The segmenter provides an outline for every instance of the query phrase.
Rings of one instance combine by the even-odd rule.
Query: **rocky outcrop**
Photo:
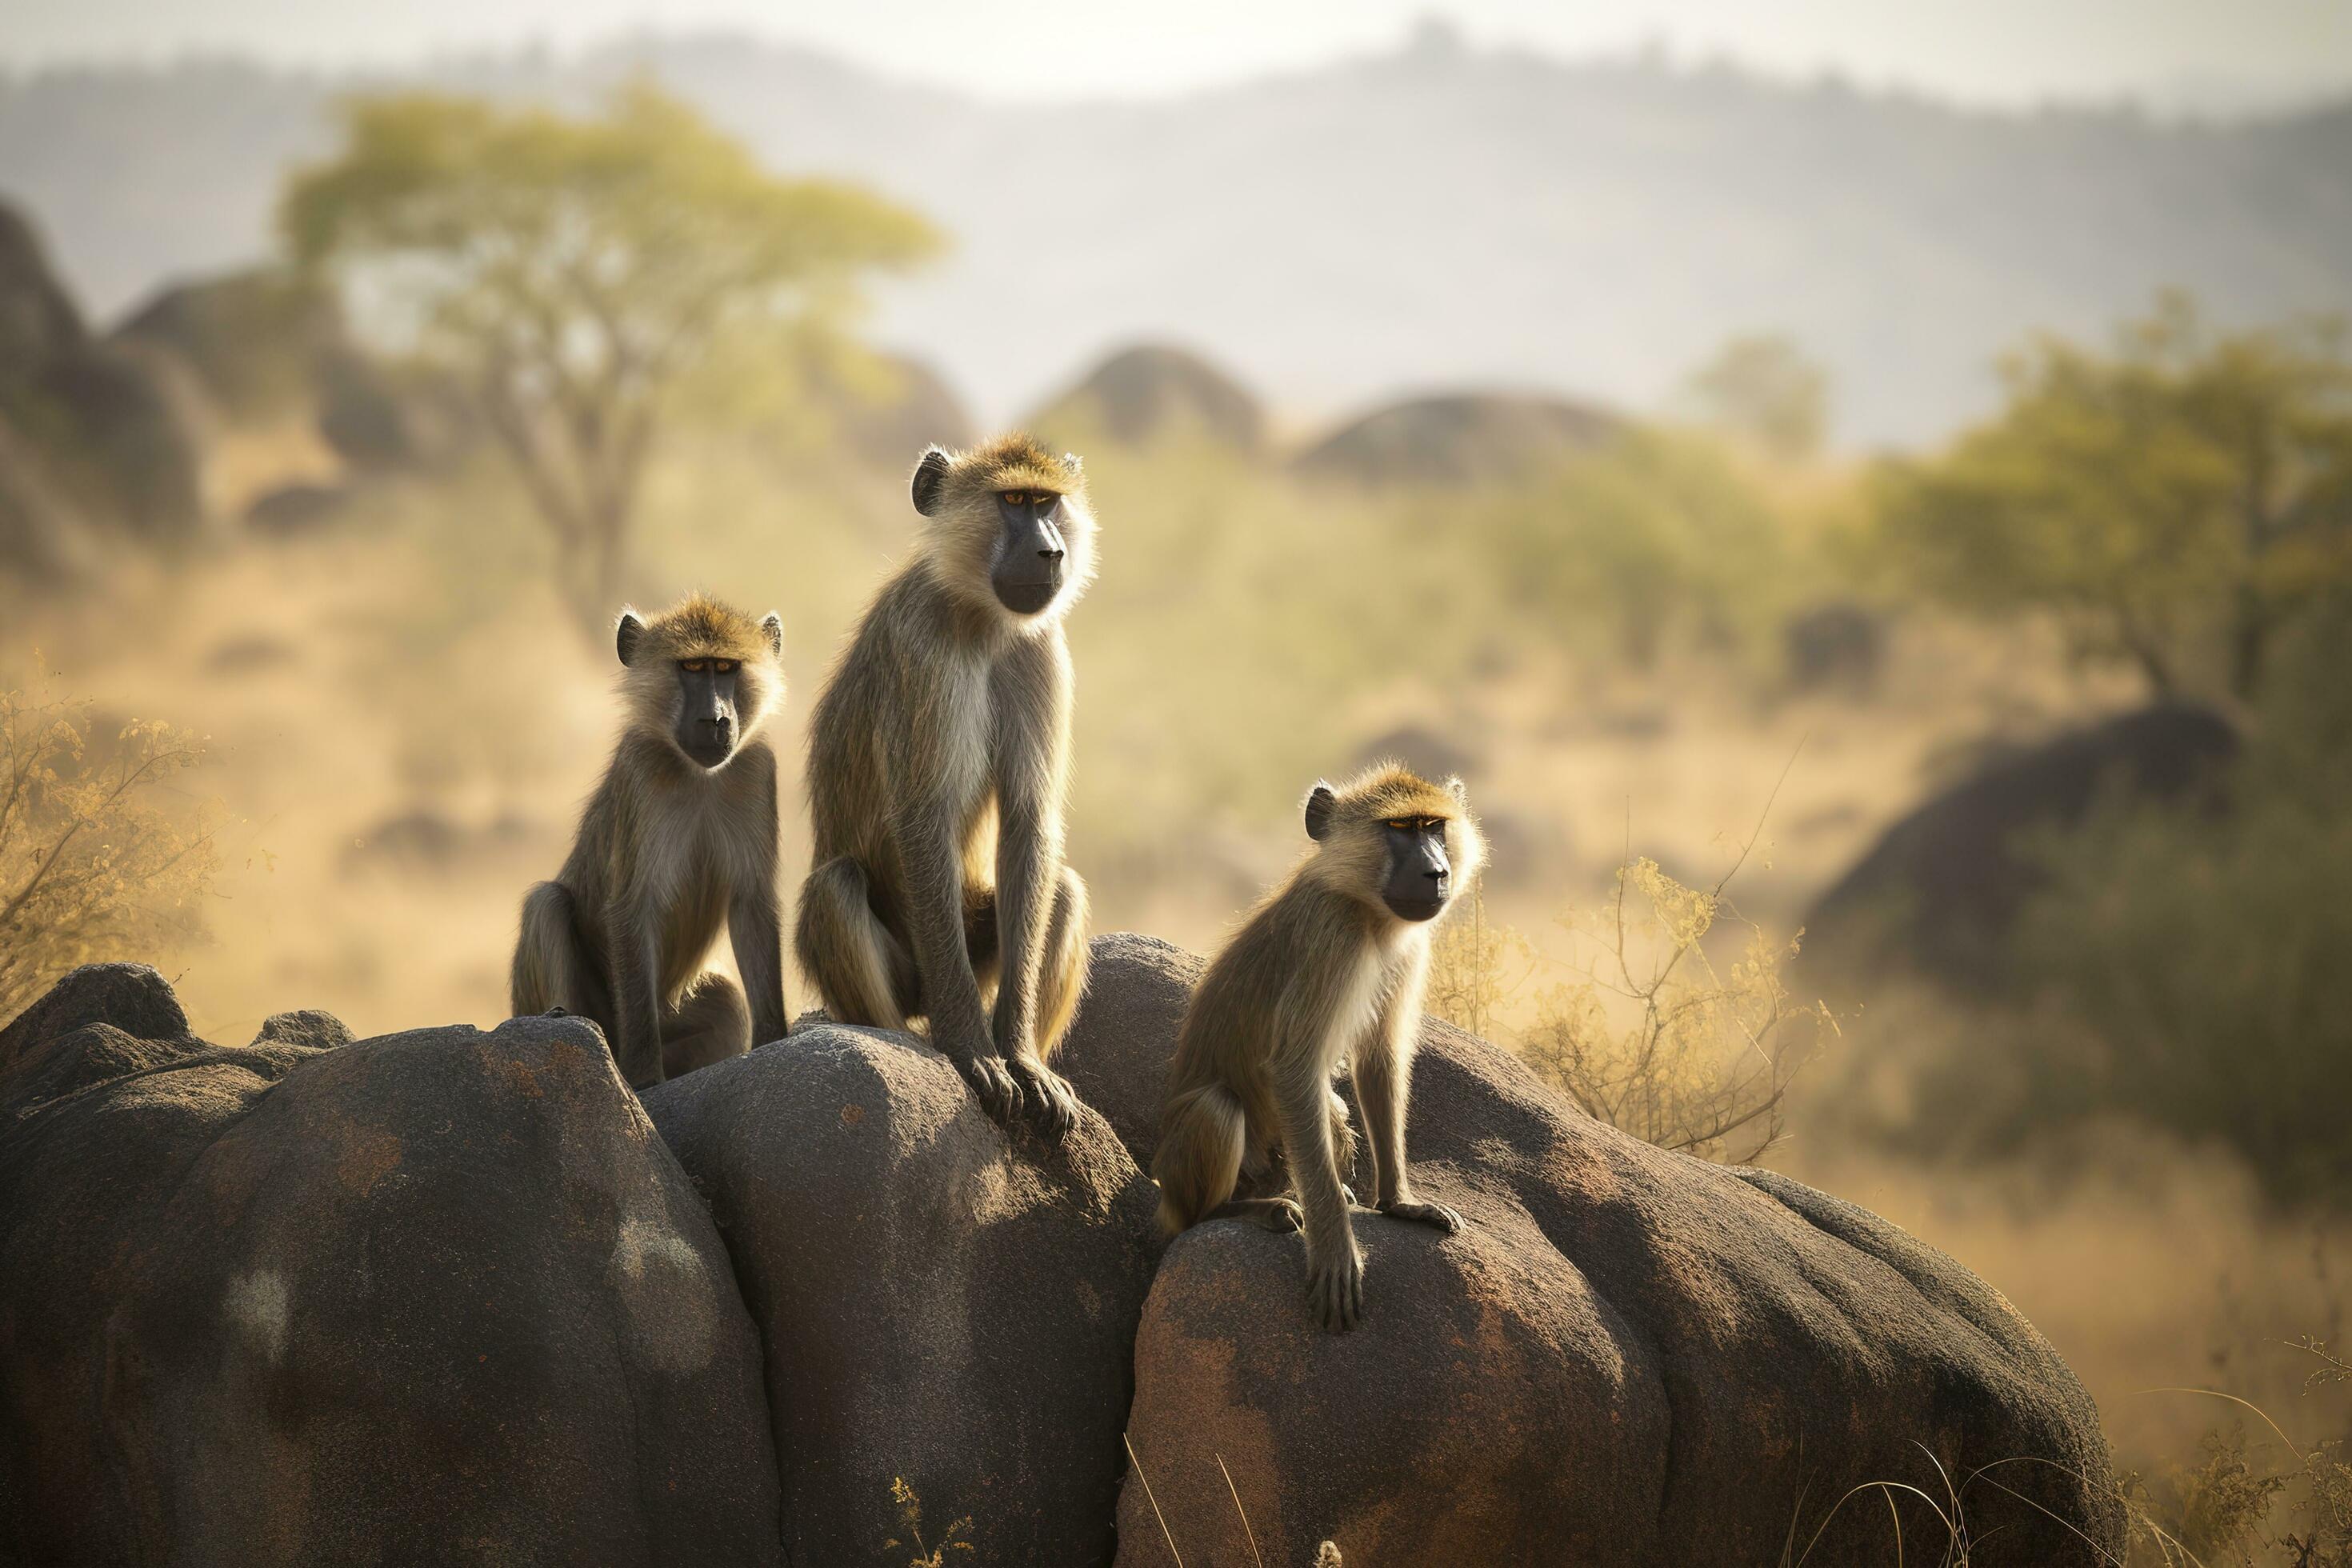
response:
[[[1918,1487],[1949,1507],[1939,1464],[1963,1493],[1976,1563],[2039,1565],[2097,1561],[2084,1537],[2121,1552],[2123,1542],[2095,1407],[2054,1352],[2000,1297],[1950,1259],[1862,1211],[1771,1173],[1728,1169],[1648,1147],[1570,1110],[1498,1048],[1433,1023],[1422,1038],[1410,1139],[1417,1187],[1471,1220],[1460,1237],[1364,1215],[1367,1322],[1349,1336],[1323,1335],[1307,1320],[1299,1242],[1233,1221],[1205,1224],[1175,1241],[1159,1270],[1137,1339],[1130,1435],[1142,1468],[1121,1498],[1120,1563],[1167,1562],[1160,1516],[1188,1561],[1251,1561],[1227,1470],[1265,1562],[1304,1563],[1328,1538],[1353,1562],[1768,1563],[1820,1530],[1811,1563],[1879,1563],[1894,1558],[1886,1501],[1832,1510],[1853,1488],[1881,1482]],[[1071,1075],[1147,1166],[1157,1134],[1157,1089],[1196,963],[1163,944],[1125,936],[1097,943],[1090,1001],[1066,1052]],[[1894,1493],[1907,1542],[1941,1539],[1937,1519],[1910,1493]]]
[[[2105,791],[2139,800],[2219,799],[2223,770],[2241,747],[2237,731],[2216,711],[2185,703],[2167,703],[2134,711],[1996,758],[1902,817],[1814,906],[1804,921],[1810,962],[1853,970],[1891,962],[1951,984],[1979,988],[2004,984],[2011,974],[2010,932],[2024,903],[2045,880],[2031,856],[2031,836],[2077,823]]]
[[[1245,455],[1260,452],[1265,442],[1265,416],[1255,396],[1223,371],[1195,354],[1170,346],[1148,344],[1130,347],[1112,354],[1062,396],[1032,416],[1028,425],[1051,443],[1093,445],[1098,440],[1139,447],[1171,441],[1202,441]]]
[[[1591,407],[1546,397],[1510,394],[1465,394],[1430,396],[1402,402],[1361,416],[1301,453],[1294,464],[1301,473],[1367,486],[1471,486],[1528,479],[1561,462],[1599,447],[1624,427],[1616,416]]]
[[[1663,1153],[1574,1112],[1504,1052],[1437,1024],[1423,1036],[1411,1137],[1417,1185],[1470,1219],[1458,1237],[1363,1215],[1368,1321],[1339,1337],[1309,1324],[1298,1238],[1213,1221],[1160,1247],[1148,1179],[1168,1056],[1199,961],[1145,937],[1098,940],[1090,990],[1062,1059],[1092,1109],[1059,1145],[996,1128],[944,1059],[916,1038],[822,1022],[631,1099],[593,1026],[559,1017],[358,1040],[324,1013],[281,1014],[234,1050],[197,1041],[161,978],[129,965],[79,970],[0,1037],[0,1562],[869,1562],[925,1543],[982,1562],[1160,1563],[1165,1527],[1189,1562],[1306,1563],[1328,1538],[1354,1563],[1770,1563],[1795,1541],[1812,1564],[1878,1563],[1945,1537],[1914,1486],[1966,1522],[1973,1564],[2074,1564],[2124,1543],[2095,1409],[2056,1354],[1991,1288],[1882,1220],[1780,1176]]]
[[[325,1014],[278,1015],[248,1047],[224,1049],[194,1038],[173,993],[152,970],[117,964],[78,971],[0,1035],[0,1561],[67,1563],[626,1563],[776,1562],[777,1487],[756,1341],[716,1231],[588,1025],[551,1019],[427,1030],[358,1042]]]
[[[37,232],[22,216],[0,203],[0,460],[11,472],[0,481],[0,563],[43,576],[59,575],[95,554],[84,534],[94,525],[107,525],[150,543],[175,544],[194,537],[205,525],[200,410],[169,367],[141,348],[94,340],[53,269]]]
[[[986,1117],[947,1059],[911,1037],[807,1022],[785,1039],[649,1090],[646,1108],[711,1205],[769,1352],[768,1389],[784,1481],[783,1537],[790,1560],[806,1564],[874,1561],[887,1538],[907,1539],[897,1483],[920,1500],[926,1537],[934,1547],[951,1528],[984,1562],[1077,1563],[1108,1562],[1124,1455],[1130,1351],[1159,1247],[1151,1226],[1156,1194],[1103,1119],[1088,1115],[1058,1148],[1005,1135]]]

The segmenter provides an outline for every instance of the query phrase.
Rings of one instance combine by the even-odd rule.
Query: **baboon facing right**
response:
[[[1456,1232],[1463,1222],[1454,1210],[1414,1198],[1405,1163],[1405,1125],[1413,1052],[1427,975],[1431,924],[1476,875],[1485,849],[1459,779],[1440,787],[1392,763],[1375,768],[1339,789],[1318,783],[1306,802],[1306,830],[1318,847],[1261,903],[1211,964],[1196,990],[1181,1026],[1152,1173],[1161,1189],[1160,1223],[1171,1234],[1208,1217],[1254,1217],[1272,1228],[1305,1230],[1310,1309],[1327,1331],[1352,1329],[1362,1313],[1361,1259],[1354,1242],[1342,1167],[1352,1164],[1354,1139],[1332,1081],[1340,1060],[1348,1061],[1367,1128],[1379,1211]],[[1295,1195],[1265,1195],[1280,1149]],[[1245,1175],[1255,1195],[1234,1197]]]

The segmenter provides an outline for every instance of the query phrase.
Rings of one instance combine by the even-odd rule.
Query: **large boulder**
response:
[[[2178,702],[2155,705],[1998,756],[1898,820],[1816,903],[1805,919],[1810,960],[1852,971],[1890,963],[1971,990],[2002,984],[2010,977],[2010,934],[2023,904],[2045,882],[2031,851],[2032,837],[2075,824],[2107,792],[2143,800],[2176,800],[2203,794],[2217,804],[2223,769],[2240,750],[2240,738],[2230,721],[2210,709]]]
[[[1587,405],[1530,395],[1487,393],[1431,395],[1384,406],[1352,420],[1300,454],[1295,465],[1304,474],[1366,486],[1472,486],[1524,480],[1606,443],[1625,427],[1617,416]]]
[[[617,1075],[595,1029],[569,1018],[426,1030],[359,1042],[325,1014],[281,1014],[247,1047],[223,1049],[194,1038],[170,988],[150,969],[117,964],[77,970],[0,1037],[0,1561],[68,1563],[625,1563],[776,1562],[777,1486],[756,1339],[709,1217]]]
[[[1203,441],[1244,454],[1258,453],[1265,442],[1265,416],[1255,396],[1223,371],[1189,351],[1146,343],[1112,353],[1073,387],[1031,416],[1029,426],[1053,443],[1089,446],[1099,440],[1137,447],[1172,441]]]
[[[1163,1563],[1162,1521],[1187,1561],[1250,1562],[1279,1563],[1306,1563],[1328,1538],[1353,1562],[1768,1563],[1793,1540],[1813,1565],[1893,1562],[1892,1501],[1909,1550],[1939,1553],[1944,1527],[1915,1493],[1856,1488],[1919,1488],[1949,1513],[1957,1488],[1977,1564],[2091,1563],[2125,1543],[2095,1405],[2054,1352],[1999,1294],[1948,1258],[1859,1209],[1769,1172],[1721,1167],[1644,1145],[1574,1111],[1506,1052],[1433,1022],[1422,1037],[1410,1141],[1416,1186],[1471,1221],[1461,1237],[1361,1215],[1368,1321],[1350,1335],[1327,1336],[1308,1321],[1300,1243],[1234,1221],[1198,1226],[1169,1247],[1137,1337],[1130,1434],[1140,1466],[1120,1500],[1119,1563]],[[1157,1136],[1159,1088],[1197,962],[1148,938],[1097,942],[1091,994],[1065,1054],[1068,1072],[1147,1168]]]
[[[710,1204],[768,1348],[768,1389],[784,1485],[783,1539],[791,1561],[812,1564],[873,1561],[892,1537],[911,1545],[901,1484],[919,1502],[924,1537],[935,1549],[950,1531],[987,1563],[1108,1563],[1121,1477],[1132,1341],[1159,1248],[1151,1221],[1157,1195],[1103,1119],[1089,1114],[1058,1147],[999,1131],[945,1058],[913,1037],[804,1020],[787,1038],[660,1086],[646,1094],[646,1109]]]
[[[263,421],[306,408],[319,356],[346,342],[342,313],[332,291],[323,285],[277,267],[262,267],[164,287],[131,314],[111,334],[117,341],[140,343],[174,354],[187,364],[215,404],[236,420]]]
[[[9,426],[9,452],[0,457],[14,472],[0,483],[0,560],[50,576],[88,546],[66,543],[62,531],[79,528],[77,517],[121,524],[150,542],[175,542],[194,535],[205,522],[201,393],[144,347],[93,341],[28,218],[0,202],[0,419]]]

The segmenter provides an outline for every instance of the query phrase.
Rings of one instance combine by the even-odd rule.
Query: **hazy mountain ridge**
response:
[[[707,37],[615,46],[574,60],[529,55],[437,65],[406,79],[488,90],[579,96],[630,69],[647,68],[744,135],[779,167],[853,174],[922,205],[958,237],[952,258],[883,298],[874,331],[934,362],[993,418],[1057,392],[1091,355],[1137,336],[1188,342],[1236,371],[1279,406],[1330,415],[1406,386],[1500,383],[1649,405],[1732,331],[1790,331],[1833,369],[1842,433],[1869,440],[1932,437],[1980,405],[1994,353],[2036,326],[2094,334],[2167,284],[2190,288],[2227,319],[2352,308],[2352,105],[2234,125],[2167,121],[2116,109],[1995,116],[1823,84],[1800,88],[1738,73],[1424,48],[1164,101],[1023,109],[908,87],[808,52]],[[386,79],[299,76],[216,61],[158,70],[77,70],[0,82],[0,191],[29,203],[87,300],[110,314],[169,275],[248,259],[267,244],[269,206],[282,165],[331,144],[324,107],[337,92]]]

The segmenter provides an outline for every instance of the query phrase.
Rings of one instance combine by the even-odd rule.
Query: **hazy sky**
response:
[[[156,59],[189,48],[322,64],[400,62],[441,50],[502,47],[537,39],[565,47],[634,30],[729,27],[813,45],[904,75],[950,81],[985,97],[1028,98],[1167,92],[1393,46],[1420,16],[1445,15],[1475,43],[1520,43],[1561,56],[1622,50],[1656,39],[1685,60],[1721,51],[1750,64],[1801,74],[1832,66],[1867,84],[1905,84],[1969,100],[2004,103],[2147,90],[2306,92],[2352,87],[2352,0],[1193,0],[1148,5],[1090,0],[845,0],[824,6],[746,0],[0,0],[0,63],[16,67],[87,59]]]

